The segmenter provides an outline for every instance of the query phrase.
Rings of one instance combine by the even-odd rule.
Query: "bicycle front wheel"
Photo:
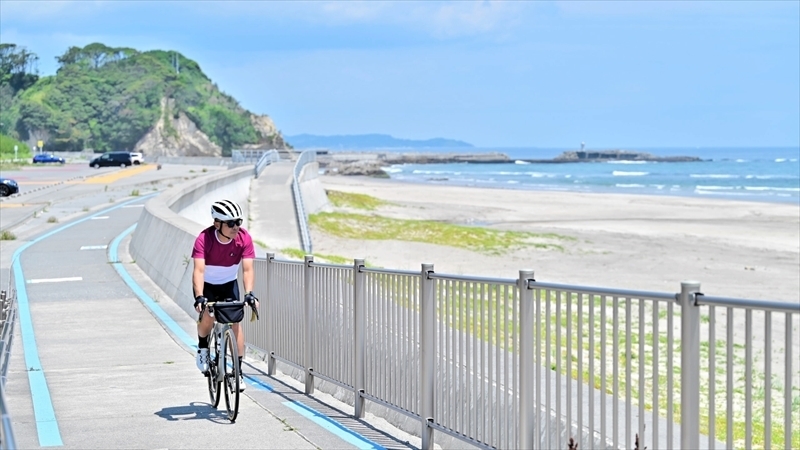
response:
[[[239,393],[240,371],[238,360],[238,345],[233,331],[230,328],[225,331],[224,335],[225,355],[224,362],[221,362],[225,372],[223,384],[225,392],[225,397],[229,421],[234,422],[238,414],[239,398]]]
[[[218,377],[219,367],[219,360],[218,347],[216,334],[213,329],[212,332],[209,336],[209,371],[207,375],[208,386],[208,390],[212,407],[216,408],[219,403],[221,395],[220,390],[221,384]]]

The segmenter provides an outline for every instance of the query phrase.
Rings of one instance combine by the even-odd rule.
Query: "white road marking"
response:
[[[107,219],[110,217],[108,216],[95,216],[97,217],[92,217],[91,220],[98,220]]]
[[[29,284],[46,283],[53,282],[76,281],[81,281],[83,277],[67,277],[63,278],[40,279],[31,279],[27,280],[28,285]]]
[[[137,208],[142,207],[145,205],[143,204],[136,204],[132,205],[126,205],[121,208]]]
[[[87,246],[82,246],[81,245],[80,250],[89,250],[102,249],[106,249],[107,247],[107,245],[89,245]]]

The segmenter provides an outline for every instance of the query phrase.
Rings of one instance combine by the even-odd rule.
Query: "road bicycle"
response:
[[[239,400],[239,385],[241,377],[239,363],[238,345],[231,324],[240,322],[243,318],[245,302],[231,299],[226,299],[225,301],[207,302],[203,312],[208,313],[215,317],[215,325],[209,337],[209,369],[206,375],[208,382],[208,390],[212,406],[216,408],[219,404],[221,393],[223,387],[228,419],[234,424],[238,414]],[[251,308],[257,320],[259,318],[257,309]]]

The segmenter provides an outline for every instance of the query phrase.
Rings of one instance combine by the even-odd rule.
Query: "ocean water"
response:
[[[520,159],[550,159],[560,154],[565,149],[516,149],[424,150],[428,152],[459,153],[498,152],[506,154],[516,162],[507,164],[403,164],[383,168],[391,178],[408,182],[534,190],[708,197],[756,201],[800,203],[800,148],[636,149],[658,156],[694,156],[702,158],[703,162],[624,162],[541,164],[525,163]]]

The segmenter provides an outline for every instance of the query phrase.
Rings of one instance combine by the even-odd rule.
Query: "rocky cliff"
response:
[[[156,123],[136,144],[133,151],[140,152],[147,156],[193,156],[216,157],[222,156],[222,148],[213,142],[196,125],[185,113],[179,112],[176,117],[170,112],[175,110],[174,105],[174,100],[163,98],[161,102],[161,117]],[[265,149],[284,148],[286,145],[272,120],[267,116],[250,115],[250,120],[260,137],[260,142],[256,144],[244,144],[242,149]]]

